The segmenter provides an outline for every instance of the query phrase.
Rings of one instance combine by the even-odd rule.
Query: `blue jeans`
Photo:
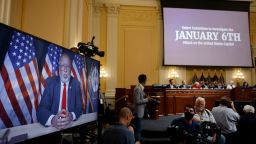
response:
[[[136,117],[134,122],[135,132],[134,133],[135,137],[135,141],[141,141],[141,135],[142,127],[141,129],[142,118],[140,118]]]

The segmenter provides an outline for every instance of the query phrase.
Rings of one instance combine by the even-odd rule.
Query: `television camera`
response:
[[[202,122],[200,125],[199,129],[195,130],[188,129],[183,126],[170,125],[167,130],[168,134],[169,134],[171,143],[177,143],[184,142],[188,144],[212,144],[213,142],[212,143],[214,133],[218,134],[217,135],[217,138],[219,138],[221,133],[220,129],[215,123],[207,122]],[[217,139],[215,143],[218,141]]]
[[[90,57],[97,55],[101,57],[104,57],[105,53],[104,51],[99,51],[99,48],[96,46],[95,46],[93,42],[95,38],[95,36],[93,36],[91,42],[86,43],[80,42],[77,44],[78,49],[80,53],[82,53],[87,56]]]

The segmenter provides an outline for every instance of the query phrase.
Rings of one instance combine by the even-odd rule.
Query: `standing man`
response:
[[[58,129],[63,129],[67,127],[72,121],[78,119],[79,117],[82,113],[82,103],[80,85],[79,81],[71,76],[71,61],[68,55],[63,53],[59,60],[59,76],[50,77],[46,79],[46,87],[43,93],[43,95],[37,111],[37,118],[40,123],[45,126],[52,126]]]
[[[144,93],[144,87],[146,83],[147,78],[145,74],[140,74],[138,78],[139,83],[138,83],[134,89],[133,103],[135,110],[135,125],[134,123],[135,129],[135,140],[137,141],[141,141],[141,124],[143,116],[144,116],[144,112],[146,104],[147,103],[149,102],[151,98]]]
[[[221,132],[226,138],[226,144],[233,144],[237,129],[236,127],[236,123],[239,121],[240,117],[240,116],[236,111],[233,101],[228,97],[224,97],[226,96],[220,98],[219,106],[215,107],[212,109],[212,113],[216,121],[217,125],[221,128]]]

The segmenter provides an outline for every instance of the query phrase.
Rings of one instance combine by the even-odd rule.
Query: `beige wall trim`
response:
[[[102,3],[109,3],[122,5],[125,6],[123,5],[136,6],[158,6],[158,5],[160,2],[160,0],[101,0]]]
[[[251,2],[250,9],[251,12],[256,12],[256,1],[255,0]]]
[[[8,25],[9,25],[10,21],[10,14],[11,10],[10,12],[11,4],[11,0],[0,0],[0,22],[4,23]]]

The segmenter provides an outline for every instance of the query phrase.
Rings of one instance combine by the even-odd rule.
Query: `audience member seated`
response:
[[[196,81],[192,86],[192,89],[200,89],[201,87],[199,83],[199,82]]]
[[[177,88],[174,82],[174,79],[169,79],[169,85],[168,83],[167,88]]]
[[[183,89],[190,88],[186,85],[186,81],[184,80],[182,80],[182,84],[178,87],[180,88]]]
[[[256,142],[255,138],[256,128],[256,119],[255,110],[253,106],[249,105],[245,105],[243,109],[244,113],[244,115],[242,115],[238,123],[237,134],[237,143],[248,144],[254,143]]]
[[[215,119],[217,124],[221,129],[222,135],[223,133],[226,138],[226,144],[233,144],[234,142],[235,136],[236,130],[237,132],[236,124],[239,120],[240,116],[239,115],[236,111],[234,104],[229,97],[222,97],[219,102],[219,106],[215,107],[212,109],[212,113]]]
[[[210,122],[216,124],[216,123],[215,119],[210,110],[206,109],[205,107],[206,103],[205,98],[201,97],[197,97],[195,101],[195,114],[193,118],[193,121],[196,121],[200,123],[205,122]],[[225,136],[223,135],[217,134],[217,132],[213,132],[212,139],[212,143],[216,142],[220,144],[225,144]]]
[[[212,114],[211,111],[205,108],[206,102],[205,103],[205,98],[201,97],[197,97],[195,101],[195,116],[194,114],[193,120],[199,122],[208,121],[214,123],[216,123],[215,119]]]
[[[173,120],[171,124],[171,127],[173,131],[169,132],[171,133],[171,142],[174,143],[178,143],[183,142],[187,144],[196,142],[194,140],[194,135],[196,135],[199,130],[199,123],[193,121],[194,111],[194,107],[190,105],[186,105],[184,108],[184,117],[180,117]]]
[[[226,89],[233,89],[237,86],[233,83],[235,82],[231,80],[229,84],[228,83]]]
[[[128,127],[130,123],[133,118],[133,115],[130,109],[126,107],[125,107],[121,109],[119,115],[119,119],[118,123],[115,124],[106,129],[104,133],[103,132],[102,140],[102,144],[134,144],[135,142],[134,134],[133,129],[134,128]]]

